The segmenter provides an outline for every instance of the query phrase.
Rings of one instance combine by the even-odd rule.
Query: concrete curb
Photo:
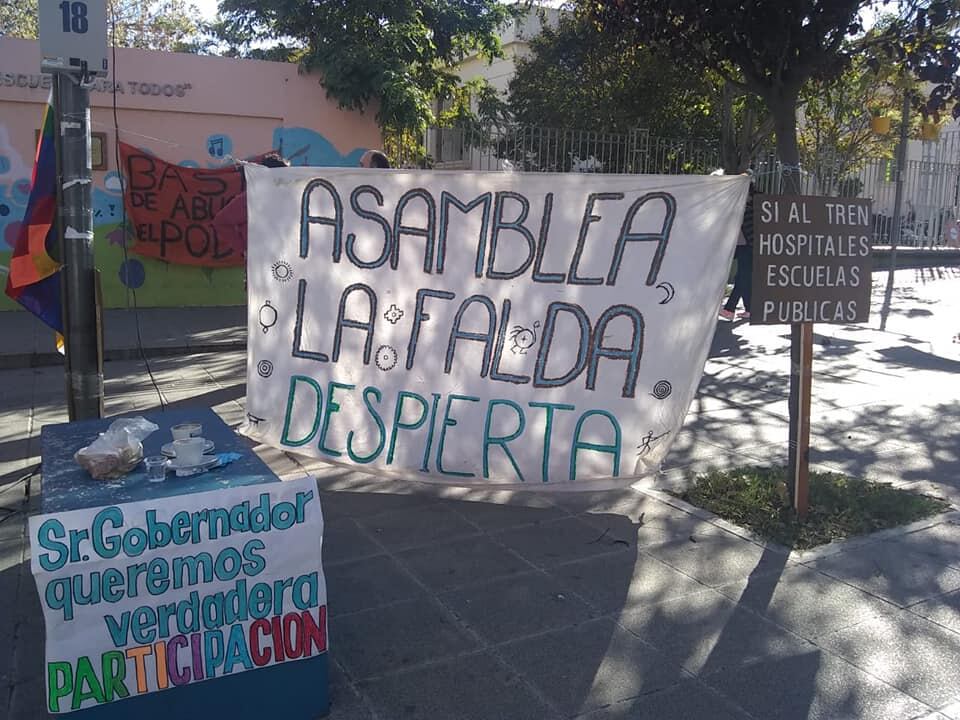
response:
[[[142,352],[149,358],[175,357],[192,354],[242,351],[246,350],[246,340],[182,346],[156,347],[145,347]],[[5,370],[58,366],[63,364],[63,356],[55,352],[48,353],[34,353],[0,354],[0,370]],[[113,348],[104,350],[104,361],[137,360],[141,357],[140,350],[136,348]]]
[[[960,510],[951,510],[901,526],[879,530],[869,534],[838,540],[806,550],[795,550],[774,542],[766,540],[746,528],[734,524],[721,518],[712,512],[693,505],[660,489],[649,487],[635,489],[639,492],[713,525],[725,531],[766,549],[788,556],[788,560],[804,565],[822,558],[871,544],[889,541],[945,523],[960,524]]]

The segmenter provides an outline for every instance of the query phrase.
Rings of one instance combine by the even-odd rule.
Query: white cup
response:
[[[201,437],[192,437],[174,440],[173,444],[176,455],[176,464],[186,466],[194,466],[199,465],[202,461],[205,439]]]
[[[202,425],[199,423],[182,423],[177,425],[172,426],[171,431],[174,440],[177,440],[200,436],[202,433]]]

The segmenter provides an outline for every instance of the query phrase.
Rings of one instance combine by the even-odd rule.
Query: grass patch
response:
[[[894,488],[890,485],[852,478],[836,473],[810,472],[809,510],[806,522],[801,523],[790,504],[786,482],[786,468],[743,467],[724,471],[715,471],[699,476],[692,488],[676,495],[687,502],[710,511],[724,519],[749,529],[764,538],[792,548],[807,549],[833,541],[910,523],[949,509],[950,504],[940,499]]]

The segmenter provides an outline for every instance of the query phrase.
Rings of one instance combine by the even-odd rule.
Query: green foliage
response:
[[[123,47],[180,52],[199,49],[196,43],[202,27],[198,21],[200,14],[195,6],[183,0],[109,0],[107,9],[108,15],[108,31],[115,18],[116,24],[116,44]]]
[[[821,193],[829,194],[839,189],[839,182],[860,170],[870,158],[891,157],[899,133],[895,132],[881,137],[872,131],[870,118],[889,114],[898,126],[902,94],[891,91],[891,87],[896,78],[897,69],[887,65],[872,71],[864,58],[855,58],[844,73],[830,81],[808,83],[801,92],[803,120],[798,133],[801,164],[818,177]],[[852,189],[848,183],[843,192],[848,195]]]
[[[108,38],[114,37],[113,22],[116,18],[115,42],[118,46],[171,51],[195,51],[199,49],[198,36],[202,29],[198,19],[200,14],[195,6],[183,0],[107,0]],[[0,6],[0,34],[26,38],[37,38],[37,0],[17,0]]]
[[[611,41],[584,14],[564,14],[555,27],[545,24],[542,33],[530,41],[530,55],[518,58],[516,74],[509,86],[509,103],[515,117],[520,124],[621,133],[642,127],[658,137],[717,139],[720,130],[719,87],[716,75],[690,72],[663,54],[655,52],[626,34]]]
[[[791,507],[784,468],[745,467],[726,471],[714,471],[698,477],[694,486],[679,496],[686,501],[711,511],[724,519],[747,528],[767,539],[797,549],[807,549],[818,545],[912,522],[948,510],[950,504],[939,499],[894,488],[888,484],[857,479],[834,473],[810,472],[809,511],[805,521],[801,522]]]
[[[880,55],[909,69],[918,80],[934,84],[924,106],[929,114],[940,112],[960,98],[960,40],[953,31],[960,16],[960,7],[950,0],[913,0],[899,4],[900,13],[876,34],[864,35],[863,11],[880,9],[890,4],[889,0],[757,0],[747,3],[731,0],[581,0],[597,23],[613,38],[636,37],[639,42],[653,44],[667,52],[692,73],[713,69],[762,99],[774,119],[779,159],[791,171],[800,162],[797,140],[797,107],[801,91],[810,81],[829,82],[840,76],[860,53],[869,52],[878,64]],[[799,173],[791,172],[784,176],[786,192],[798,192]]]
[[[24,38],[36,38],[38,30],[37,23],[37,0],[15,0],[11,2],[0,3],[0,36],[8,36]]]
[[[519,7],[508,8],[495,0],[354,0],[347,2],[316,2],[312,0],[223,0],[220,6],[222,22],[217,25],[218,37],[228,45],[228,53],[245,55],[275,51],[286,59],[298,61],[307,69],[320,71],[327,92],[346,108],[361,110],[374,106],[381,126],[397,131],[422,128],[433,121],[432,99],[446,97],[458,84],[452,69],[465,53],[474,51],[491,58],[501,53],[497,30]],[[261,49],[252,51],[254,43]]]

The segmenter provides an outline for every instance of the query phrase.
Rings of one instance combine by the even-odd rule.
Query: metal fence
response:
[[[392,160],[399,167],[425,167],[441,169],[506,170],[545,172],[675,174],[710,173],[720,166],[719,150],[713,142],[656,137],[641,128],[621,134],[530,126],[516,126],[492,129],[430,128],[422,138],[388,138],[387,145]],[[904,195],[900,244],[920,247],[957,246],[960,230],[956,221],[960,214],[960,133],[951,133],[936,143],[922,143],[922,159],[907,162],[903,171]],[[872,198],[875,218],[875,244],[889,243],[897,175],[896,163],[890,158],[875,158],[853,165],[823,152],[806,157],[799,175],[803,194]],[[760,192],[778,193],[783,189],[783,169],[774,150],[768,147],[756,155],[751,163]]]
[[[657,173],[670,174],[710,172],[717,167],[719,160],[718,150],[705,142],[652,137],[647,130],[637,129],[624,133],[611,133],[532,126],[517,126],[485,130],[467,130],[460,128],[431,128],[426,133],[423,145],[427,155],[409,151],[396,153],[396,159],[400,165],[413,165],[452,169],[495,170],[511,169],[530,172],[636,173]]]

